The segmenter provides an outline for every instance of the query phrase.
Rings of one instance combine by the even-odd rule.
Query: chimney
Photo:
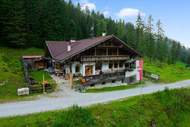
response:
[[[106,33],[102,33],[102,36],[106,36]]]
[[[71,46],[70,42],[67,46],[67,50],[68,52],[71,51]]]

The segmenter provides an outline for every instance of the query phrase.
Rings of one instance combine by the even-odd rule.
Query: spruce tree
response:
[[[135,26],[131,23],[126,23],[126,41],[131,47],[136,48],[135,45],[135,41],[136,35]]]
[[[156,25],[157,26],[157,30],[156,37],[157,35],[156,41],[157,57],[159,60],[163,62],[165,59],[166,61],[166,54],[167,56],[166,52],[167,54],[166,50],[167,50],[165,46],[166,44],[166,42],[164,42],[164,31],[162,27],[162,24],[160,20],[159,19]]]
[[[145,52],[147,56],[148,56],[150,61],[155,57],[155,41],[154,43],[155,40],[153,31],[154,31],[153,19],[151,15],[148,17],[148,19],[145,31],[145,41],[146,39],[145,44],[146,42],[146,47]]]
[[[136,44],[135,45],[138,50],[142,53],[144,53],[144,48],[145,46],[143,42],[144,40],[143,36],[144,28],[144,24],[141,16],[140,13],[139,13],[137,17],[136,24]]]

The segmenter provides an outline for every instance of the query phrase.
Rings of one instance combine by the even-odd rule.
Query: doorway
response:
[[[93,75],[93,65],[89,65],[85,66],[85,76],[89,76]]]

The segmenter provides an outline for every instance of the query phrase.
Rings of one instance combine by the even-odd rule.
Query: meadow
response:
[[[23,127],[27,126],[30,127],[79,127],[77,126],[84,127],[155,127],[153,126],[160,127],[189,127],[190,125],[189,121],[190,115],[190,89],[170,90],[166,89],[165,91],[159,92],[152,94],[133,97],[115,101],[105,104],[99,104],[88,107],[83,108],[76,105],[66,110],[60,110],[48,112],[33,114],[31,115],[2,118],[0,120],[0,127],[8,127],[12,126]]]

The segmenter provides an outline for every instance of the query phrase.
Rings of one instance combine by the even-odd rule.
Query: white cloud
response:
[[[107,17],[109,16],[110,12],[106,10],[107,11],[103,11],[104,16]]]
[[[95,10],[96,10],[96,6],[95,3],[90,2],[87,0],[81,0],[80,2],[81,8],[82,10],[86,10],[88,8],[90,11]]]
[[[120,18],[131,17],[137,17],[139,13],[141,13],[139,14],[143,17],[145,17],[145,13],[140,11],[140,10],[132,8],[124,8],[120,10],[118,14],[117,12],[117,16]]]

